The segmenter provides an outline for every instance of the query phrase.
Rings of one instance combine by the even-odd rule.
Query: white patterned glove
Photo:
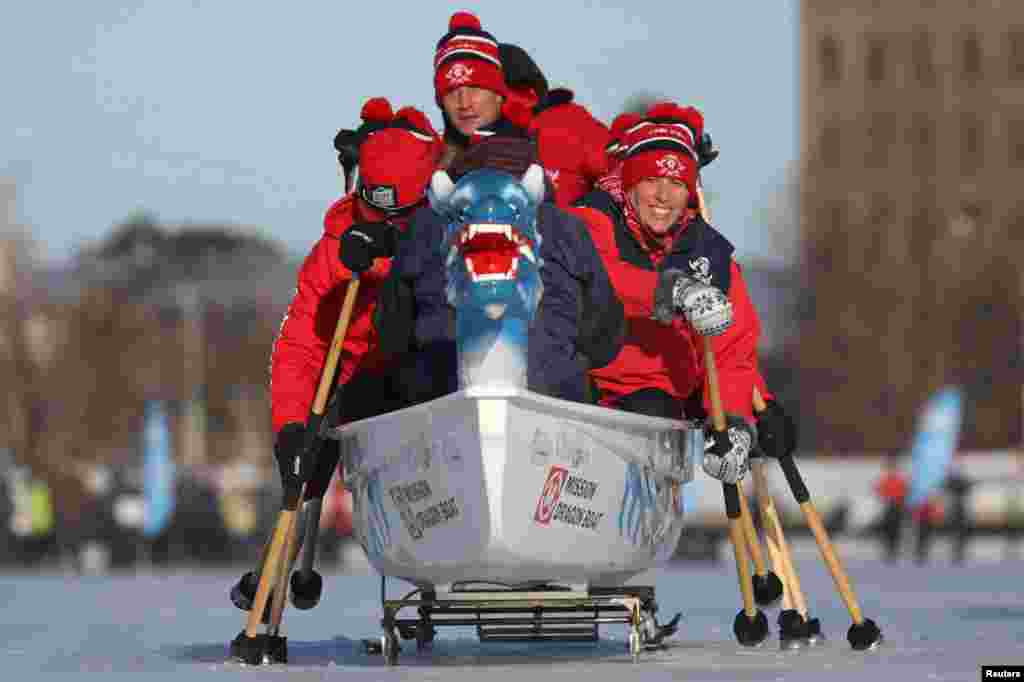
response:
[[[713,336],[721,334],[731,325],[733,317],[732,305],[725,294],[718,288],[693,279],[682,270],[673,268],[663,271],[659,275],[654,294],[652,318],[664,324],[671,324],[673,320],[680,316],[684,316],[697,333],[703,336]]]
[[[681,310],[695,330],[702,336],[716,336],[725,332],[733,322],[733,306],[723,291],[714,286],[690,279],[681,278],[676,281],[673,293],[673,300],[677,308]]]
[[[707,475],[725,483],[735,484],[744,478],[748,469],[748,461],[751,449],[756,441],[756,429],[741,417],[727,415],[727,430],[720,432],[715,430],[710,417],[705,424],[705,453],[703,461],[703,469]]]

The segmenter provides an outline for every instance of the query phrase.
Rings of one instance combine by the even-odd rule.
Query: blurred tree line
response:
[[[136,214],[114,229],[105,240],[80,250],[69,266],[51,270],[36,262],[30,237],[8,228],[0,245],[0,377],[0,435],[15,464],[26,467],[50,485],[59,527],[74,527],[91,508],[86,499],[99,464],[118,470],[138,468],[145,400],[160,399],[169,405],[173,451],[197,456],[184,463],[199,477],[243,456],[269,475],[270,410],[267,392],[269,359],[273,340],[293,290],[297,265],[278,243],[228,225],[165,226],[149,215]],[[189,411],[199,409],[202,422],[189,424]]]

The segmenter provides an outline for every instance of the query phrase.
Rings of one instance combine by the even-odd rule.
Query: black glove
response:
[[[356,223],[350,226],[342,235],[340,242],[340,260],[347,268],[356,273],[363,273],[371,267],[375,258],[385,258],[394,256],[396,237],[396,228],[391,224],[383,222],[375,223]]]
[[[774,400],[768,400],[764,412],[755,413],[758,432],[758,443],[765,455],[778,459],[792,455],[796,448],[797,440],[797,428],[795,420]]]
[[[296,490],[311,477],[314,457],[312,452],[306,449],[306,425],[299,423],[288,423],[280,431],[277,436],[274,448],[274,455],[277,460],[284,490]]]
[[[714,148],[710,135],[705,132],[702,135],[697,147],[697,151],[700,167],[703,168],[715,160],[719,155],[719,151]]]
[[[681,313],[675,303],[675,293],[680,280],[689,280],[688,275],[682,270],[675,268],[670,268],[660,272],[655,289],[651,319],[655,320],[669,326]]]

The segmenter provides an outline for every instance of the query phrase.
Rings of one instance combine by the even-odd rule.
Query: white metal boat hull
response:
[[[669,557],[675,548],[684,524],[683,486],[692,480],[696,457],[703,452],[703,433],[696,425],[681,421],[653,418],[549,398],[520,389],[487,390],[468,389],[430,402],[340,427],[331,434],[341,441],[346,482],[353,495],[353,527],[371,563],[383,575],[400,578],[421,586],[444,585],[468,580],[512,584],[547,582],[613,586]]]

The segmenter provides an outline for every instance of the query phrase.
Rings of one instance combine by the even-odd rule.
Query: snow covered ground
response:
[[[634,665],[627,654],[625,626],[608,627],[599,644],[539,644],[479,643],[472,630],[442,629],[432,652],[420,654],[406,641],[399,668],[386,670],[380,657],[364,655],[359,639],[379,636],[379,579],[364,571],[328,576],[321,606],[309,612],[286,611],[285,621],[292,662],[289,666],[250,668],[225,662],[228,641],[243,627],[244,615],[230,604],[226,593],[239,573],[207,571],[83,578],[58,574],[0,575],[0,668],[3,680],[35,679],[35,673],[142,673],[144,679],[198,680],[255,679],[467,680],[520,681],[526,676],[543,675],[544,679],[586,676],[592,680],[760,680],[860,682],[871,680],[978,680],[981,664],[1024,664],[1024,592],[1021,588],[1022,561],[998,562],[955,567],[943,562],[924,568],[907,563],[892,567],[852,556],[846,564],[865,613],[881,626],[887,641],[878,651],[854,653],[844,639],[850,620],[821,561],[801,551],[797,566],[814,615],[818,616],[830,641],[820,648],[793,652],[779,652],[774,609],[768,612],[774,635],[761,648],[747,649],[734,642],[730,627],[740,603],[733,565],[680,564],[641,576],[634,583],[656,585],[662,620],[681,610],[684,623],[668,650],[647,653]],[[393,581],[390,594],[397,595],[405,587]]]

